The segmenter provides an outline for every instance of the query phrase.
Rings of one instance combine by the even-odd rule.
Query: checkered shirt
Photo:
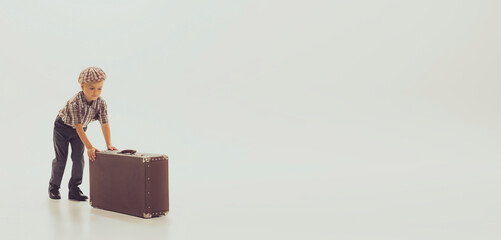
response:
[[[67,101],[66,105],[59,111],[59,115],[62,119],[65,124],[73,127],[74,128],[76,124],[82,124],[83,127],[87,127],[87,125],[93,121],[98,120],[102,124],[108,123],[108,119],[107,108],[106,102],[100,97],[90,103],[86,101],[83,91],[81,91],[75,95]]]

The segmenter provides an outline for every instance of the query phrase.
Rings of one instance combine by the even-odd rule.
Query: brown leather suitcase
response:
[[[147,218],[155,217],[168,214],[169,208],[168,165],[168,159],[167,155],[138,153],[133,150],[125,150],[123,151],[105,151],[96,153],[96,160],[89,163],[90,181],[90,203],[92,207]]]

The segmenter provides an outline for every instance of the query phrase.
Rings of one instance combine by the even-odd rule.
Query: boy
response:
[[[61,199],[59,190],[67,159],[68,151],[68,145],[71,144],[72,151],[71,158],[73,163],[72,166],[71,178],[68,185],[69,189],[68,199],[85,202],[87,198],[78,187],[82,182],[84,162],[84,145],[87,150],[87,154],[90,160],[95,161],[95,152],[100,152],[90,142],[85,133],[88,124],[93,121],[99,120],[108,150],[117,150],[111,143],[110,130],[107,113],[107,107],[106,103],[100,96],[106,75],[102,69],[95,67],[90,67],[83,70],[80,74],[78,81],[81,86],[81,91],[67,101],[66,105],[60,110],[55,122],[53,139],[56,157],[52,162],[52,168],[51,177],[49,183],[49,197],[52,199]]]

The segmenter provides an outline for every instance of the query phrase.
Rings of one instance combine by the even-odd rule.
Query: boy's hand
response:
[[[118,149],[111,145],[109,145],[107,146],[108,150],[118,150]]]
[[[91,161],[95,161],[95,152],[100,152],[99,150],[93,147],[89,148],[87,148],[87,152],[88,156]]]

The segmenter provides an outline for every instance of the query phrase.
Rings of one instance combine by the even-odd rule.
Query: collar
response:
[[[78,95],[82,104],[85,106],[88,106],[95,107],[96,103],[97,105],[97,100],[91,101],[93,102],[88,103],[83,92],[84,91],[80,91]]]

